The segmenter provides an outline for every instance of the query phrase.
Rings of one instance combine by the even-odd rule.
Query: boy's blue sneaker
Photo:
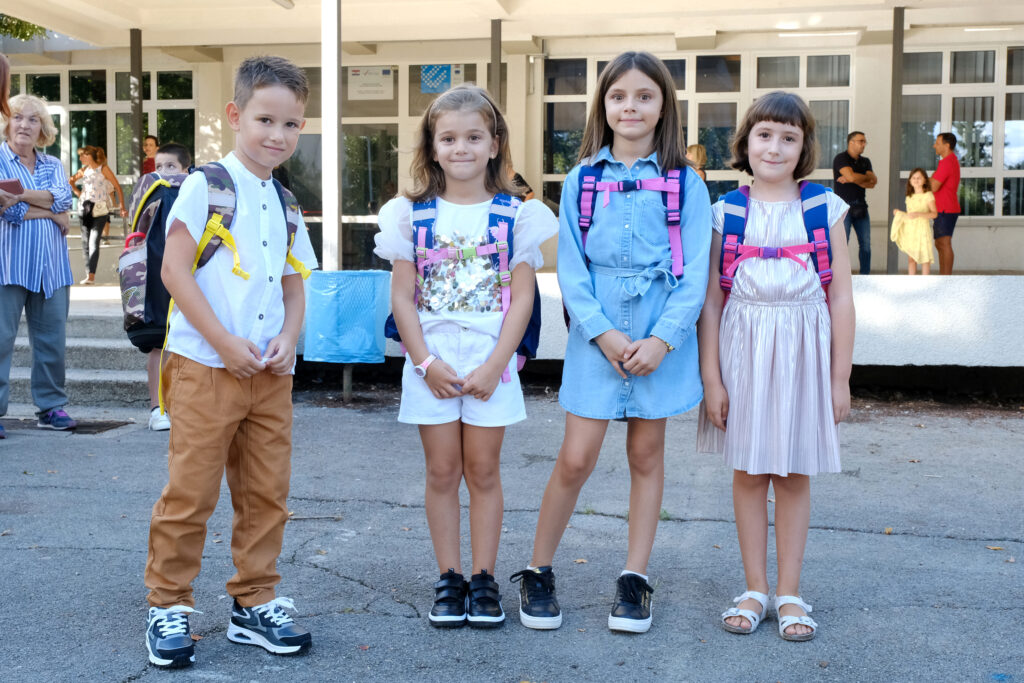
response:
[[[181,668],[189,666],[194,663],[194,642],[191,637],[188,616],[195,609],[182,605],[177,605],[169,608],[150,607],[148,618],[146,642],[150,662],[156,666],[166,668]]]
[[[289,598],[280,597],[262,605],[251,607],[243,607],[234,599],[232,609],[232,616],[228,626],[227,638],[236,643],[257,645],[274,654],[289,655],[301,653],[310,649],[312,640],[310,632],[297,625],[285,609],[295,610],[293,602]]]
[[[37,427],[42,429],[63,430],[73,429],[77,426],[77,422],[73,419],[61,408],[48,411],[39,417],[37,423]]]

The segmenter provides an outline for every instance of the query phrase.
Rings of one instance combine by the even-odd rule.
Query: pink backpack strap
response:
[[[683,255],[681,235],[681,182],[679,169],[671,169],[662,183],[668,186],[663,189],[666,204],[667,214],[666,221],[668,228],[672,260],[672,273],[677,277],[683,277]],[[649,181],[643,181],[646,190]],[[653,179],[657,182],[664,179]]]

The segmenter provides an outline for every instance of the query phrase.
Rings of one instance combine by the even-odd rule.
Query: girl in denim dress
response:
[[[661,507],[666,418],[697,407],[702,397],[694,328],[705,296],[711,235],[710,204],[706,187],[686,159],[673,80],[664,63],[646,52],[628,52],[612,60],[601,74],[577,165],[564,180],[561,203],[557,275],[570,322],[559,401],[567,412],[564,440],[542,501],[532,559],[527,569],[513,578],[521,581],[521,623],[532,628],[556,628],[562,623],[550,565],[584,483],[596,464],[609,420],[628,420],[626,451],[630,470],[629,540],[624,572],[618,577],[616,597],[608,623],[611,630],[646,632],[651,624],[651,588],[645,575]],[[580,170],[583,166],[601,167],[601,182],[661,178],[673,169],[680,169],[683,276],[675,276],[663,192],[647,189],[599,192],[585,248],[579,225]]]

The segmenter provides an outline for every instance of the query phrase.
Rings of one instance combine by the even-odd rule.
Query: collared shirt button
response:
[[[266,210],[267,209],[267,205],[265,204],[263,204],[262,207],[263,210]]]
[[[266,187],[266,181],[261,181],[261,187]]]
[[[271,282],[275,281],[274,280],[273,276],[269,276],[269,281]]]
[[[268,242],[264,240],[262,243],[262,244],[264,247],[268,246]]]
[[[258,318],[260,319],[258,320],[262,320],[264,319],[264,315],[263,314],[259,314]]]
[[[625,230],[626,229],[630,229],[628,228],[630,227],[628,223],[624,225]]]

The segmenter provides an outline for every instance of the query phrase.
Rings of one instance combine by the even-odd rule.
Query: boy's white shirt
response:
[[[297,273],[286,261],[287,247],[287,230],[281,202],[272,180],[262,180],[251,172],[231,153],[221,161],[234,180],[236,192],[236,208],[230,231],[235,240],[242,269],[250,274],[248,280],[233,274],[233,253],[225,245],[218,248],[209,262],[195,272],[195,279],[218,319],[228,332],[250,340],[264,353],[269,342],[282,331],[285,314],[281,281],[283,276]],[[206,177],[198,172],[189,176],[183,184],[166,222],[168,230],[176,219],[183,221],[197,245],[204,234],[209,205]],[[182,314],[179,308],[174,307],[166,349],[209,367],[224,367],[222,360],[214,349]],[[292,250],[293,255],[311,270],[318,266],[304,223],[300,220]]]

